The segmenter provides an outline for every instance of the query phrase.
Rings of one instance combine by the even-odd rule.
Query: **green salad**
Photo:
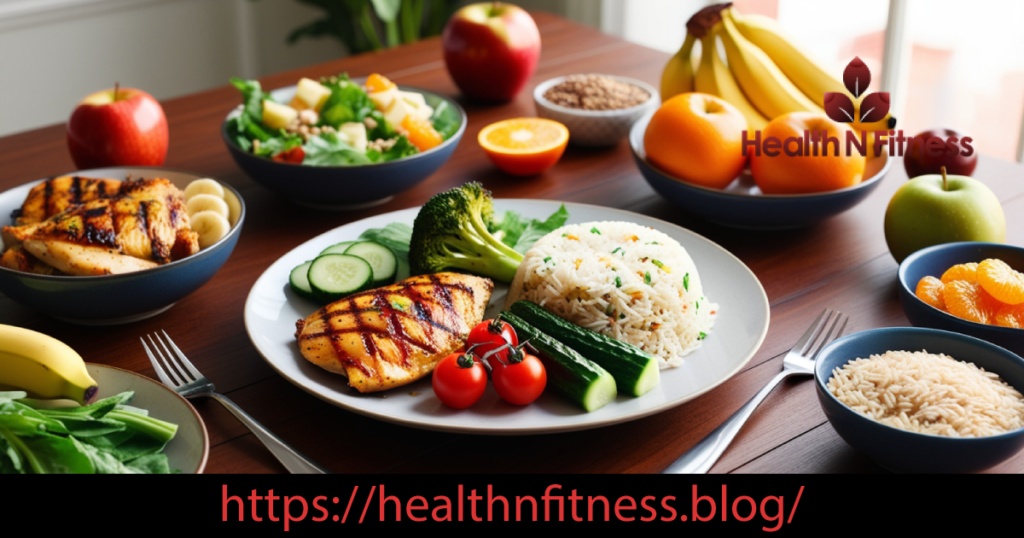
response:
[[[461,114],[445,100],[432,108],[421,94],[401,90],[384,77],[376,74],[369,76],[365,86],[352,82],[345,73],[316,81],[305,77],[299,81],[294,98],[288,103],[279,103],[267,92],[263,91],[258,81],[232,78],[231,83],[242,93],[243,103],[239,114],[229,120],[226,126],[228,135],[235,144],[247,152],[277,161],[312,166],[351,166],[392,161],[428,150],[444,142],[457,132],[461,123]]]

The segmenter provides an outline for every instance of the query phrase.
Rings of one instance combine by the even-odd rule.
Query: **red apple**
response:
[[[532,17],[520,7],[499,2],[485,2],[465,6],[452,15],[443,32],[444,59],[449,73],[465,96],[471,99],[493,102],[505,102],[514,98],[532,76],[538,61],[541,43],[539,31]]]
[[[907,146],[904,155],[904,166],[909,178],[932,174],[940,174],[942,166],[946,168],[946,173],[952,175],[971,176],[976,166],[978,157],[977,153],[974,149],[968,150],[963,143],[964,134],[951,129],[937,129],[926,130],[915,136],[915,140]],[[937,139],[943,142],[941,146],[933,139]],[[965,156],[964,152],[969,152],[970,156]]]
[[[162,106],[149,94],[141,90],[129,88],[119,88],[115,88],[93,93],[82,100],[73,112],[67,124],[67,138],[69,150],[76,167],[83,169],[113,166],[161,166],[164,162],[168,147],[168,125]]]

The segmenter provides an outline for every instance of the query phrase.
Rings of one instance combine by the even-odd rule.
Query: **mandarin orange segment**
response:
[[[1017,271],[1001,260],[997,259],[987,259],[980,263],[977,270],[977,280],[984,290],[1001,302],[1011,305],[1016,305],[1024,303],[1024,274]]]
[[[557,162],[562,156],[569,138],[569,130],[562,124],[552,120],[537,118],[517,118],[497,122],[487,126],[478,134],[478,142],[490,159],[500,168],[506,172],[516,175],[534,175],[542,172]]]
[[[420,151],[425,151],[441,144],[444,140],[439,133],[434,129],[432,124],[427,120],[409,115],[402,121],[401,126],[407,131],[409,142]]]
[[[395,84],[385,77],[377,73],[373,73],[367,78],[366,85],[368,92],[371,93],[387,90]]]
[[[984,324],[988,324],[994,320],[1002,304],[991,296],[978,283],[959,280],[944,284],[943,297],[949,313],[962,319]]]
[[[943,294],[945,285],[940,279],[930,276],[926,276],[919,281],[915,293],[917,297],[926,303],[940,310],[946,311],[946,306]]]
[[[972,282],[977,282],[977,275],[978,263],[969,263],[956,265],[947,270],[941,277],[941,281],[946,284],[958,280]]]
[[[1003,305],[996,314],[994,324],[999,326],[1020,329],[1024,329],[1024,304],[1016,305]]]

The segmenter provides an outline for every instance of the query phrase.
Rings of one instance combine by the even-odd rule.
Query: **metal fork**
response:
[[[161,330],[166,342],[156,333],[148,337],[155,353],[151,350],[145,339],[139,337],[151,363],[161,381],[185,398],[210,397],[221,403],[259,439],[288,471],[295,474],[330,474],[327,470],[312,461],[273,434],[224,395],[215,392],[215,385],[199,372],[175,344],[165,331]]]
[[[708,472],[720,457],[758,406],[783,379],[792,375],[813,375],[815,359],[825,346],[841,336],[848,322],[848,317],[840,312],[825,309],[812,324],[784,359],[784,369],[776,376],[749,401],[721,425],[665,469],[662,474],[692,474]]]

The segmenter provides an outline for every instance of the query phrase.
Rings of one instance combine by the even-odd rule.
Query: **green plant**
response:
[[[324,10],[324,16],[292,31],[288,37],[288,42],[293,43],[303,38],[326,36],[331,36],[341,41],[351,53],[359,53],[416,41],[423,37],[439,35],[448,19],[458,6],[458,0],[296,0]],[[380,38],[383,30],[384,39]]]

